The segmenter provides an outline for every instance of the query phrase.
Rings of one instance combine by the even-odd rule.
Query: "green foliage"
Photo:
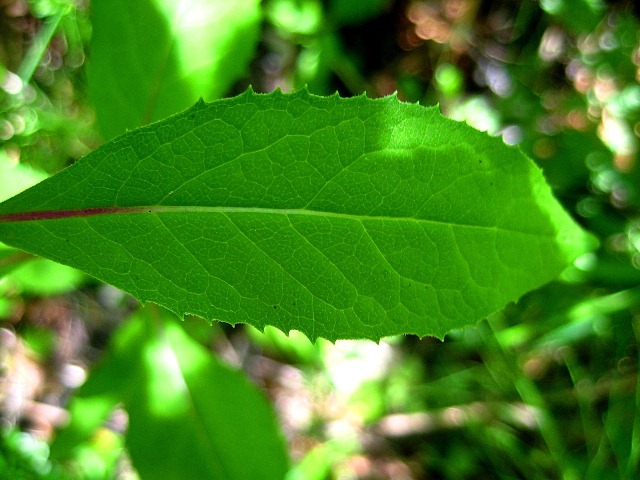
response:
[[[330,19],[339,26],[346,24],[359,24],[373,17],[389,5],[389,0],[371,0],[367,1],[351,0],[330,0],[327,13]]]
[[[49,467],[47,460],[48,447],[46,443],[35,439],[30,434],[15,431],[6,433],[4,432],[0,433],[0,473],[3,478],[37,480],[47,478],[47,474]]]
[[[260,17],[259,0],[242,0],[231,2],[220,0],[198,0],[185,3],[168,0],[130,2],[125,0],[95,0],[92,4],[92,18],[91,57],[88,69],[89,94],[97,113],[98,124],[105,139],[110,139],[126,131],[166,117],[186,108],[202,97],[209,100],[221,97],[245,71],[249,62],[253,57],[258,38]]]
[[[19,247],[0,246],[0,478],[67,479],[207,478],[368,479],[470,478],[583,479],[637,478],[640,471],[640,405],[638,344],[640,337],[640,92],[638,3],[631,1],[350,0],[136,1],[7,0],[0,12],[0,200],[6,200],[92,151],[87,158],[2,206],[1,236]],[[308,331],[320,299],[362,306],[380,311],[381,324],[337,323]],[[121,291],[22,248],[72,264],[182,314],[195,304],[202,316],[259,326],[234,328],[188,316],[181,322],[151,303],[145,308]],[[443,333],[487,316],[473,328],[451,330],[443,340],[405,335],[374,342],[309,340],[305,335],[379,337],[387,332]],[[402,102],[422,104],[518,146],[524,152],[440,117],[437,111]],[[277,431],[272,408],[235,367],[241,368],[272,399],[283,434]],[[430,284],[442,309],[415,292],[416,279]],[[258,92],[299,91],[294,94],[252,94],[193,106],[246,90],[249,84]],[[315,195],[316,210],[303,210],[305,195]],[[125,274],[129,263],[145,285]],[[289,471],[284,437],[293,461]]]
[[[72,458],[78,445],[87,440],[105,420],[116,405],[123,404],[130,417],[126,440],[132,460],[143,478],[188,478],[265,479],[283,478],[287,470],[288,461],[283,441],[277,432],[274,416],[265,399],[241,374],[224,365],[193,340],[170,318],[157,309],[147,309],[140,315],[132,318],[115,334],[106,358],[79,391],[70,407],[72,422],[59,435],[52,447],[52,457],[63,460]],[[252,446],[248,451],[245,446],[249,439]]]
[[[159,303],[178,314],[194,313],[208,319],[301,331],[312,339],[367,338],[372,340],[398,333],[442,336],[450,330],[472,324],[528,291],[556,277],[566,265],[589,248],[589,239],[555,202],[538,169],[517,151],[462,124],[445,119],[433,109],[399,103],[392,97],[382,100],[323,98],[300,92],[292,95],[247,93],[235,98],[196,106],[165,121],[122,136],[56,176],[0,205],[0,239],[9,245],[74,266],[141,298]]]

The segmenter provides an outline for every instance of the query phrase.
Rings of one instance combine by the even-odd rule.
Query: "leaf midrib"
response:
[[[554,237],[554,233],[546,232],[529,232],[506,228],[494,225],[476,225],[468,223],[453,222],[413,217],[409,217],[381,215],[366,215],[304,209],[270,208],[266,207],[196,206],[174,206],[154,205],[152,206],[105,207],[97,207],[81,209],[57,210],[49,210],[0,214],[0,223],[24,222],[79,218],[107,215],[138,214],[187,213],[220,213],[275,214],[289,216],[313,216],[339,218],[358,221],[362,223],[366,221],[399,221],[425,223],[450,227],[457,227],[506,232],[539,237]]]

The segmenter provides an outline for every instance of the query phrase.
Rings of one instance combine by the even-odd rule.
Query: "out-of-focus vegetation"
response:
[[[602,242],[597,252],[581,257],[558,281],[530,294],[473,328],[449,334],[444,342],[406,337],[380,342],[310,343],[302,336],[209,325],[191,318],[183,326],[192,338],[247,373],[269,396],[276,408],[293,462],[288,479],[553,478],[636,478],[640,473],[640,387],[637,380],[640,325],[640,32],[638,2],[585,0],[501,1],[465,0],[268,0],[262,3],[260,41],[249,69],[226,93],[240,92],[250,83],[257,91],[292,90],[307,85],[313,93],[382,96],[397,91],[400,99],[430,105],[439,103],[443,113],[517,144],[539,164],[564,206]],[[69,410],[69,400],[107,350],[108,339],[138,306],[131,299],[70,269],[4,247],[0,251],[0,411],[3,423],[0,444],[0,478],[136,478],[136,469],[124,445],[128,405],[118,406],[74,445],[50,449],[57,430],[70,420],[94,422],[97,410]],[[65,0],[0,1],[0,199],[8,197],[69,164],[98,145],[106,134],[98,128],[86,66],[91,57],[92,25],[89,2]],[[114,57],[132,45],[113,43]]]

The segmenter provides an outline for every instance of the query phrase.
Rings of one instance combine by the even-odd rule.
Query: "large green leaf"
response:
[[[260,28],[260,0],[181,0],[95,0],[91,3],[92,23],[91,54],[88,71],[89,92],[96,111],[99,126],[106,139],[185,109],[201,97],[210,100],[220,98],[246,70],[258,43]]]
[[[284,442],[278,431],[275,416],[265,398],[242,374],[227,367],[185,334],[184,330],[156,309],[131,318],[114,336],[107,358],[91,375],[70,404],[72,423],[60,432],[52,446],[52,456],[60,460],[72,457],[75,448],[90,437],[104,421],[116,404],[122,402],[129,416],[126,443],[134,465],[142,478],[225,479],[283,479],[289,466]]]
[[[119,137],[62,172],[0,205],[0,240],[9,245],[77,267],[140,298],[162,304],[178,314],[193,313],[209,319],[300,330],[312,338],[373,338],[402,333],[443,336],[447,331],[473,324],[526,292],[555,278],[569,262],[592,246],[590,239],[559,206],[537,167],[517,149],[440,115],[436,109],[401,103],[394,96],[382,99],[317,97],[303,91],[293,94],[257,95],[250,91],[240,96],[207,104],[201,102],[179,115]]]

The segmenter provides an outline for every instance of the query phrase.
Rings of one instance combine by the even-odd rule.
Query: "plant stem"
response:
[[[22,62],[17,73],[24,85],[28,84],[31,80],[35,71],[43,56],[62,18],[66,12],[66,9],[60,8],[56,14],[46,20],[35,36],[34,41]]]
[[[499,353],[500,369],[499,375],[506,376],[510,379],[518,394],[525,404],[535,409],[535,418],[541,435],[562,474],[563,480],[576,480],[581,477],[573,466],[565,450],[563,441],[558,424],[552,416],[542,394],[533,381],[522,374],[514,357],[497,341],[496,334],[497,329],[492,323],[498,320],[494,317],[485,322],[481,322],[478,327],[483,339],[491,351]]]

